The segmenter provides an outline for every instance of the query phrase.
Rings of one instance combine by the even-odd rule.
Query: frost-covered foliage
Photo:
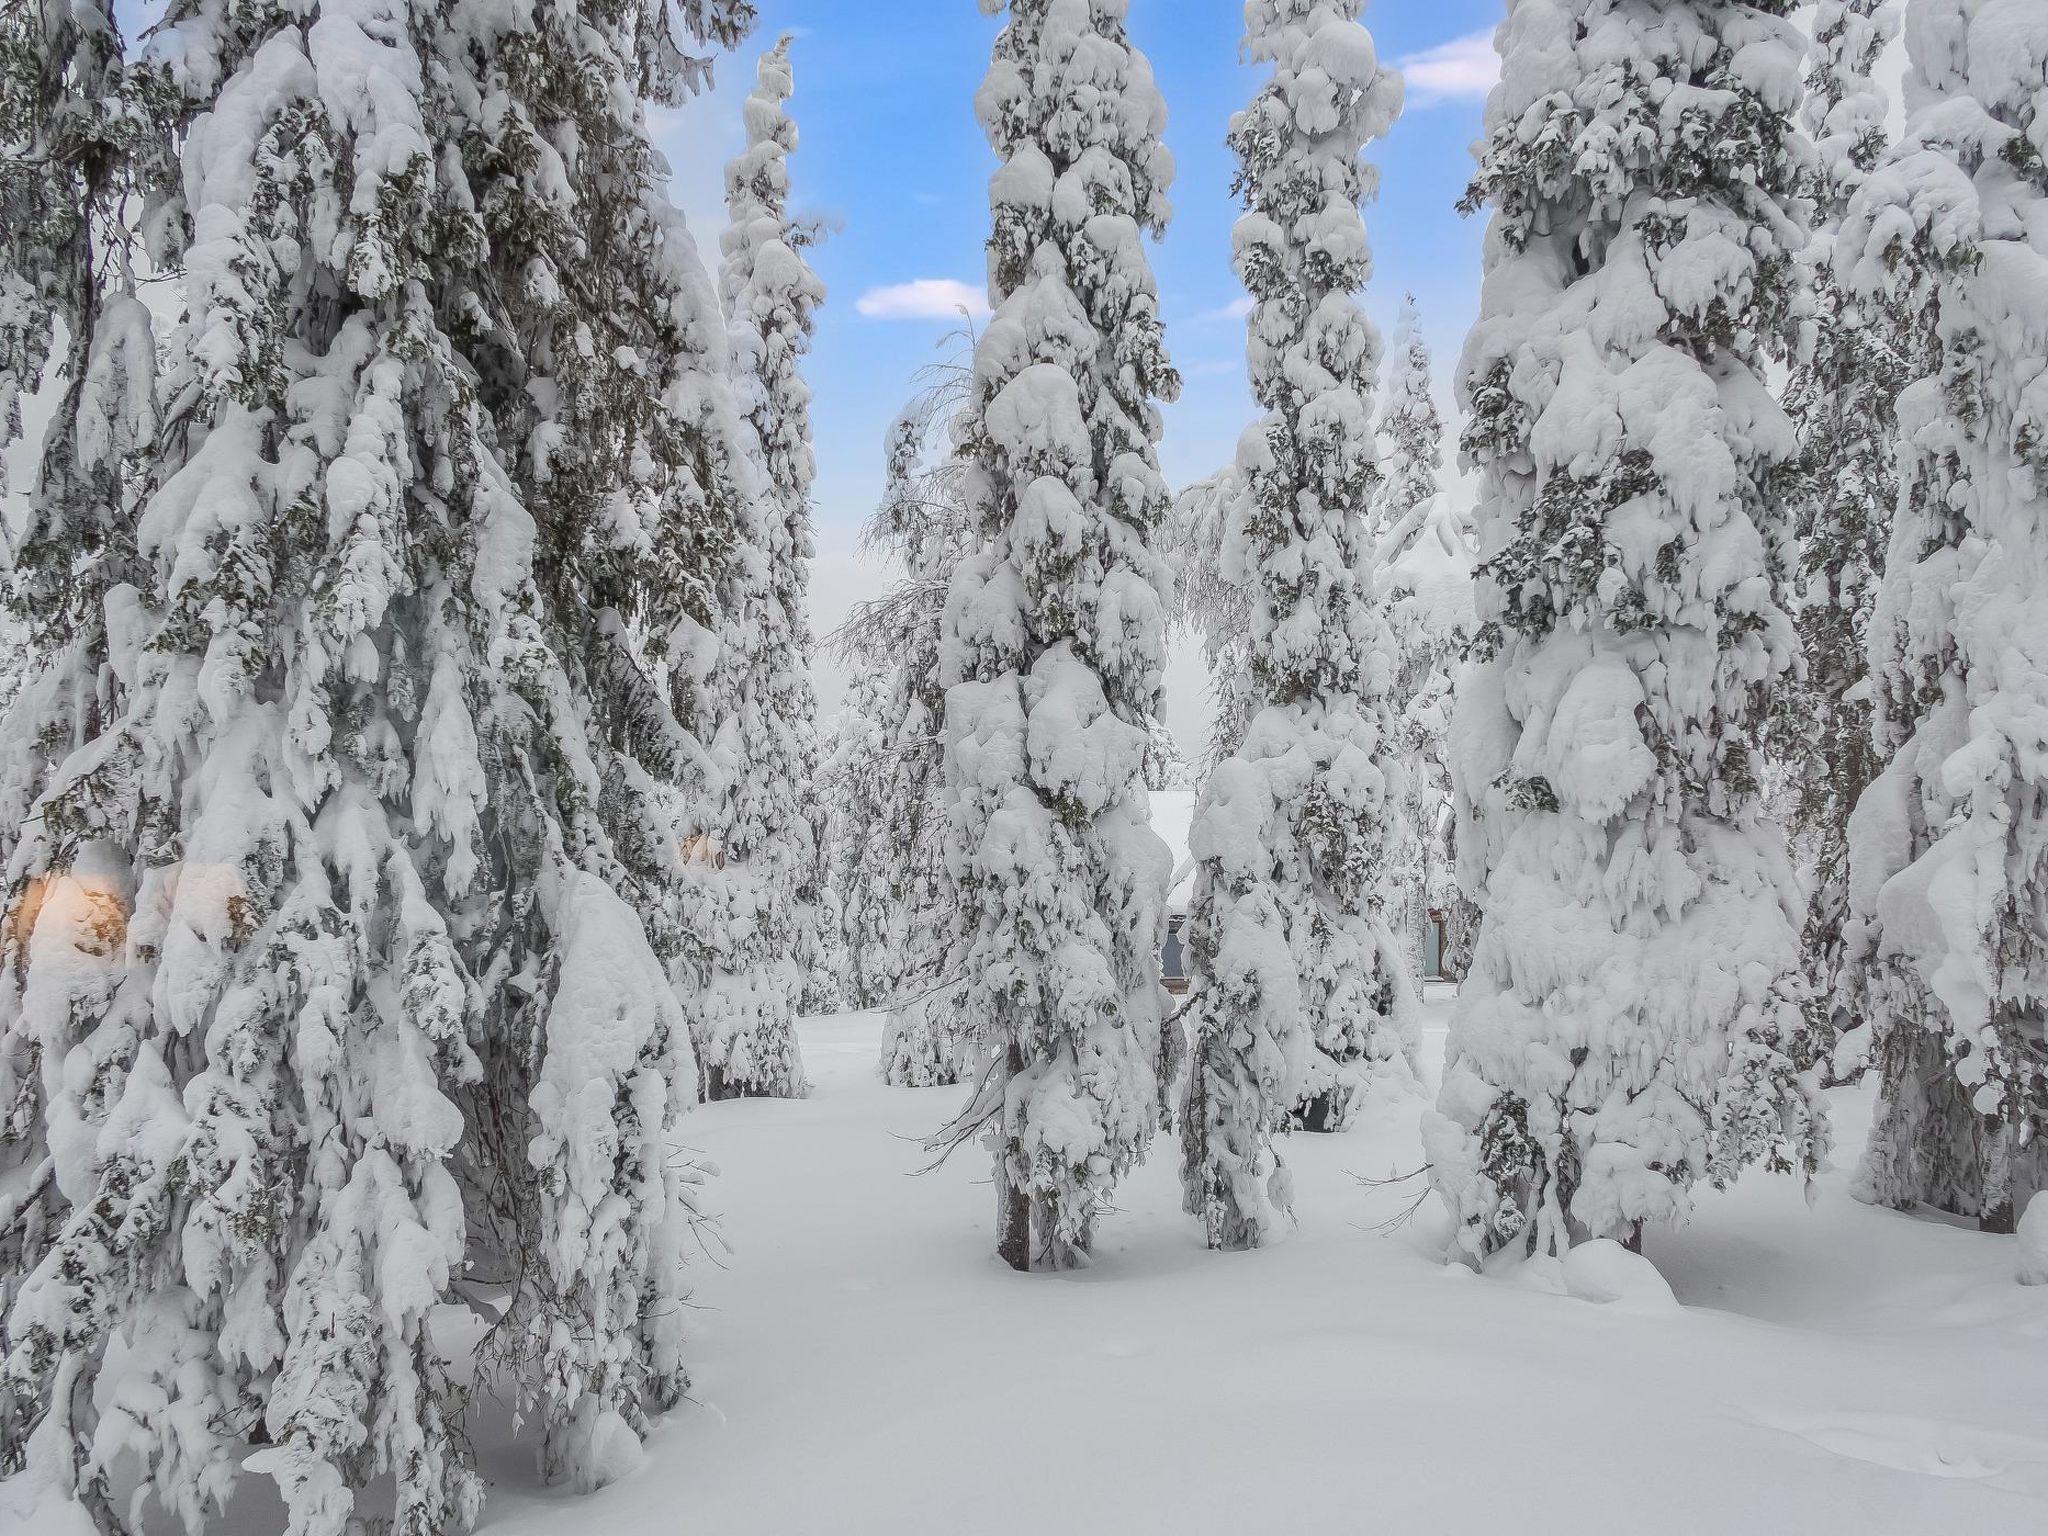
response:
[[[1375,515],[1377,582],[1394,641],[1395,671],[1392,693],[1400,752],[1406,767],[1400,856],[1391,882],[1393,925],[1413,965],[1419,968],[1428,913],[1458,901],[1450,858],[1448,738],[1455,672],[1473,629],[1471,532],[1468,515],[1439,491],[1443,426],[1432,392],[1430,353],[1411,297],[1404,306],[1391,362],[1388,395],[1378,423],[1386,474]]]
[[[1390,128],[1403,101],[1400,76],[1381,66],[1355,0],[1255,0],[1246,8],[1246,56],[1274,71],[1229,131],[1246,209],[1234,228],[1235,266],[1254,302],[1246,326],[1251,388],[1266,413],[1241,438],[1236,467],[1245,492],[1231,504],[1221,574],[1244,589],[1249,607],[1248,666],[1258,705],[1240,746],[1213,771],[1190,830],[1197,880],[1183,937],[1190,963],[1191,1062],[1182,1119],[1184,1206],[1203,1221],[1211,1248],[1244,1248],[1272,1239],[1292,1204],[1288,1178],[1272,1140],[1297,1113],[1313,1128],[1339,1129],[1351,1120],[1375,1076],[1412,1077],[1416,1025],[1410,977],[1384,919],[1397,847],[1400,786],[1390,695],[1393,643],[1376,603],[1367,515],[1378,480],[1369,410],[1381,342],[1354,299],[1371,274],[1361,203],[1376,185],[1361,152]]]
[[[988,1126],[996,1156],[999,1253],[1012,1265],[1079,1263],[1117,1179],[1142,1156],[1163,1113],[1159,963],[1170,855],[1149,826],[1142,770],[1163,684],[1169,575],[1158,541],[1169,499],[1156,465],[1160,398],[1177,394],[1142,238],[1164,227],[1172,159],[1160,139],[1166,113],[1146,60],[1125,34],[1123,0],[985,0],[986,12],[1008,11],[976,107],[1001,164],[990,182],[989,292],[997,310],[976,347],[970,399],[958,436],[974,523],[972,548],[954,572],[945,614],[946,772],[953,799],[948,863],[967,928],[964,1003],[989,1061],[978,1092],[949,1135]]]
[[[1404,852],[1390,909],[1402,915],[1397,931],[1417,962],[1424,924],[1431,910],[1449,911],[1465,900],[1456,884],[1452,831],[1449,737],[1459,668],[1476,624],[1473,606],[1473,535],[1469,513],[1440,492],[1396,526],[1398,543],[1382,542],[1378,586],[1394,640],[1397,666],[1393,695],[1397,711],[1397,738],[1406,769],[1402,819]]]
[[[1782,832],[1761,813],[1759,741],[1772,688],[1793,669],[1797,640],[1781,597],[1784,496],[1797,438],[1762,377],[1766,362],[1789,352],[1802,302],[1800,177],[1811,152],[1797,124],[1803,48],[1789,1],[1518,0],[1496,36],[1504,64],[1470,201],[1493,206],[1481,313],[1462,362],[1466,458],[1482,476],[1476,656],[1460,680],[1452,743],[1463,883],[1480,896],[1484,921],[1453,1025],[1438,1112],[1426,1123],[1433,1184],[1456,1218],[1455,1249],[1473,1260],[1509,1244],[1552,1253],[1585,1236],[1636,1240],[1646,1225],[1683,1219],[1695,1180],[1724,1183],[1752,1162],[1811,1173],[1825,1132],[1810,1076],[1800,1072],[1799,896]]]
[[[807,564],[813,552],[810,494],[815,473],[808,390],[799,370],[825,290],[801,255],[811,233],[790,221],[788,157],[798,136],[786,109],[793,83],[787,36],[759,60],[757,85],[744,102],[747,147],[725,168],[729,225],[722,237],[722,287],[735,396],[751,430],[764,492],[755,510],[754,554],[727,600],[735,616],[723,629],[719,676],[728,693],[714,750],[727,787],[721,822],[706,833],[718,844],[720,878],[710,881],[712,966],[694,1029],[707,1093],[712,1097],[799,1095],[806,1089],[795,1028],[808,969],[820,959],[820,829],[813,822],[817,750],[806,598]]]
[[[1869,641],[1878,742],[1887,763],[1852,815],[1849,952],[1852,1000],[1872,1023],[1881,1102],[1860,1176],[1869,1197],[1892,1205],[1930,1204],[2005,1231],[2048,1173],[2048,663],[2048,199],[2048,9],[2027,0],[1914,0],[1907,10],[1909,131],[1857,195],[1836,246],[1836,276],[1845,289],[1895,312],[1933,316],[1938,355],[1899,399],[1901,496]]]
[[[0,737],[0,861],[12,856],[35,800],[54,766],[123,707],[126,686],[106,668],[107,597],[134,577],[136,450],[155,430],[154,341],[147,312],[134,295],[131,255],[119,208],[135,182],[131,166],[144,118],[124,67],[124,46],[110,6],[82,1],[69,5],[9,7],[0,17],[0,454],[12,449],[25,431],[24,402],[37,394],[53,404],[41,440],[23,455],[38,464],[29,484],[10,487],[28,507],[10,572]],[[58,1187],[53,1147],[66,1133],[47,1116],[39,1043],[0,1024],[0,1358],[12,1351],[16,1298],[60,1238],[71,1193]],[[0,1383],[0,1478],[19,1470],[48,1397]],[[73,1409],[68,1398],[54,1417],[42,1474],[68,1489],[78,1485],[64,1422]],[[80,1489],[100,1525],[110,1524],[111,1512],[96,1484]]]
[[[1170,729],[1163,720],[1155,719],[1148,726],[1149,737],[1143,777],[1146,789],[1157,791],[1192,788],[1194,778],[1193,772]]]
[[[1403,531],[1410,515],[1438,494],[1444,426],[1433,394],[1431,357],[1413,295],[1404,299],[1390,356],[1387,390],[1376,427],[1383,466],[1383,481],[1374,505],[1373,536],[1392,543],[1388,554],[1412,541],[1413,532]]]
[[[1833,1072],[1835,1048],[1844,1033],[1857,1036],[1843,1048],[1841,1069],[1851,1071],[1866,1044],[1838,986],[1848,887],[1847,829],[1851,811],[1880,766],[1872,732],[1866,645],[1896,499],[1896,397],[1922,364],[1932,320],[1883,294],[1848,292],[1833,273],[1836,232],[1855,194],[1886,151],[1888,103],[1873,73],[1898,31],[1898,0],[1824,0],[1814,17],[1805,120],[1819,150],[1814,181],[1816,228],[1806,259],[1813,276],[1815,335],[1811,350],[1794,369],[1786,399],[1803,444],[1794,516],[1801,549],[1794,604],[1807,670],[1798,684],[1785,690],[1772,735],[1790,799],[1796,854],[1810,881],[1804,931],[1809,1050]]]
[[[946,592],[971,531],[971,513],[962,495],[963,466],[953,453],[954,424],[968,397],[971,369],[962,361],[927,368],[923,386],[890,431],[886,493],[867,529],[867,541],[904,573],[890,591],[856,615],[843,637],[848,661],[856,670],[857,712],[850,712],[846,743],[834,759],[832,864],[862,1004],[892,1011],[880,1061],[884,1080],[909,1087],[957,1082],[968,1069],[955,975],[961,927],[946,865],[947,813],[943,733],[945,694],[940,678]]]
[[[1243,483],[1235,463],[1179,492],[1169,513],[1167,546],[1174,571],[1174,612],[1176,622],[1200,635],[1204,649],[1210,698],[1211,728],[1203,766],[1212,767],[1231,755],[1242,741],[1258,702],[1249,664],[1250,602],[1245,588],[1224,574],[1224,548],[1233,506],[1243,493]]]
[[[677,100],[702,71],[684,43],[731,44],[751,17],[745,4],[636,5],[508,11],[334,0],[318,9],[176,0],[127,74],[140,125],[112,168],[156,268],[182,271],[185,305],[152,413],[147,321],[119,296],[75,336],[86,366],[52,441],[99,485],[90,517],[46,467],[12,594],[18,609],[50,614],[66,679],[22,691],[47,705],[35,743],[6,738],[9,846],[0,959],[0,1248],[27,1273],[5,1319],[3,1457],[31,1453],[108,1528],[213,1520],[246,1470],[275,1479],[292,1536],[340,1536],[368,1488],[408,1536],[463,1529],[479,1507],[448,1323],[466,1302],[490,1315],[481,1376],[540,1421],[545,1472],[589,1487],[683,1391],[681,1260],[692,1204],[666,1137],[695,1074],[669,967],[687,964],[679,809],[710,797],[698,684],[750,487],[714,291],[661,185],[640,102]]]
[[[896,958],[882,927],[890,907],[887,881],[870,863],[874,851],[882,847],[883,806],[887,780],[887,677],[881,669],[856,662],[842,707],[829,724],[819,775],[820,794],[825,804],[824,859],[826,886],[848,959],[843,984],[847,1004],[860,1009],[874,1008],[893,992]]]

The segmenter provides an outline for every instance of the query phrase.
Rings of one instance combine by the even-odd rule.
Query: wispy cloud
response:
[[[1409,106],[1424,107],[1442,102],[1483,99],[1498,78],[1499,63],[1492,30],[1481,29],[1442,44],[1403,57],[1395,62],[1407,82]]]
[[[1254,306],[1254,300],[1248,295],[1241,295],[1222,306],[1201,313],[1195,317],[1198,323],[1215,323],[1234,320],[1242,320],[1249,316]]]
[[[887,320],[957,319],[963,310],[970,316],[979,317],[989,313],[984,292],[964,282],[948,278],[919,278],[907,282],[870,288],[857,298],[854,308],[865,318]]]

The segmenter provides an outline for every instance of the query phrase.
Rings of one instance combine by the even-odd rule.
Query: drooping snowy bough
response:
[[[1256,0],[1246,9],[1246,55],[1274,66],[1272,76],[1230,128],[1246,210],[1234,229],[1235,265],[1254,301],[1246,329],[1252,391],[1267,413],[1242,436],[1236,467],[1245,492],[1231,502],[1223,573],[1245,589],[1249,609],[1248,666],[1258,707],[1235,754],[1214,769],[1190,830],[1198,876],[1184,937],[1190,959],[1191,1066],[1181,1122],[1185,1208],[1204,1221],[1210,1247],[1251,1247],[1272,1237],[1290,1206],[1288,1177],[1273,1147],[1273,1134],[1298,1114],[1313,1129],[1339,1129],[1353,1117],[1376,1076],[1412,1077],[1416,1019],[1404,952],[1386,926],[1387,887],[1398,845],[1400,783],[1392,711],[1393,643],[1375,600],[1366,516],[1378,481],[1369,408],[1381,343],[1354,299],[1371,274],[1361,205],[1376,179],[1360,155],[1397,117],[1403,96],[1399,75],[1381,66],[1355,0]]]
[[[817,764],[816,703],[809,672],[811,641],[806,606],[807,564],[813,552],[810,495],[815,473],[808,388],[799,370],[825,290],[802,256],[811,232],[790,218],[788,158],[798,136],[786,104],[794,89],[787,36],[759,59],[756,86],[743,105],[748,145],[726,168],[728,227],[721,238],[721,277],[734,391],[749,428],[762,482],[752,541],[759,557],[736,570],[717,674],[725,695],[715,750],[726,786],[720,820],[701,834],[716,843],[717,869],[703,881],[713,957],[695,1030],[706,1090],[711,1097],[800,1095],[806,1088],[795,1028],[810,966],[818,962],[820,942],[819,828],[811,820]]]
[[[1224,554],[1233,503],[1243,494],[1243,482],[1235,463],[1179,491],[1168,515],[1167,547],[1174,572],[1174,615],[1176,623],[1200,637],[1204,651],[1210,707],[1210,735],[1202,766],[1210,767],[1235,753],[1258,703],[1249,665],[1249,606],[1244,588],[1224,574]]]
[[[1782,600],[1784,482],[1797,442],[1761,374],[1792,343],[1799,293],[1802,41],[1789,20],[1793,2],[1635,4],[1601,0],[1518,0],[1497,35],[1503,65],[1472,200],[1493,206],[1482,309],[1462,365],[1466,458],[1482,475],[1477,659],[1460,681],[1453,746],[1465,888],[1483,893],[1484,921],[1453,1025],[1438,1111],[1424,1122],[1433,1183],[1455,1217],[1455,1250],[1473,1261],[1510,1244],[1551,1253],[1586,1235],[1636,1241],[1646,1225],[1683,1219],[1695,1180],[1725,1182],[1750,1163],[1812,1171],[1825,1132],[1809,1075],[1798,1071],[1800,899],[1782,833],[1760,815],[1759,739],[1772,690],[1793,666],[1796,639]]]
[[[1172,159],[1160,139],[1166,113],[1147,62],[1124,31],[1125,0],[981,0],[987,12],[1008,11],[976,108],[1002,164],[991,180],[990,295],[997,310],[976,350],[971,400],[960,429],[976,543],[952,577],[943,654],[948,780],[954,796],[950,863],[969,929],[966,1007],[989,1056],[979,1092],[946,1138],[988,1125],[995,1147],[999,1253],[1015,1267],[1080,1263],[1115,1181],[1141,1157],[1162,1117],[1160,949],[1171,855],[1150,828],[1142,772],[1163,683],[1169,574],[1157,543],[1168,498],[1156,464],[1160,398],[1177,394],[1142,238],[1164,227]]]
[[[1878,745],[1888,762],[1851,817],[1850,919],[1846,940],[1853,1005],[1872,1022],[1881,1103],[1859,1178],[1869,1198],[1903,1207],[1922,1202],[2006,1231],[2048,1176],[2048,720],[2048,9],[2025,0],[1917,0],[1907,8],[1909,130],[1857,196],[1837,242],[1836,273],[1844,287],[1878,305],[1933,318],[1939,357],[1899,398],[1901,497],[1869,641]]]
[[[696,1075],[672,974],[691,965],[678,816],[711,797],[701,679],[750,490],[715,293],[662,184],[640,100],[678,101],[704,72],[659,6],[458,9],[383,0],[220,6],[176,0],[130,72],[144,125],[122,162],[152,263],[185,279],[153,430],[142,430],[148,327],[95,334],[79,434],[122,493],[102,526],[84,526],[44,474],[14,599],[32,606],[50,581],[73,603],[70,711],[49,714],[27,815],[9,851],[0,957],[0,1249],[28,1272],[5,1319],[3,1460],[28,1456],[110,1528],[214,1519],[246,1469],[275,1479],[293,1536],[336,1536],[384,1506],[410,1536],[463,1529],[480,1504],[454,1362],[471,1352],[464,1305],[485,1314],[480,1377],[540,1421],[545,1472],[587,1488],[626,1465],[651,1417],[683,1394],[681,1261],[692,1191],[666,1139]],[[734,2],[686,8],[695,41],[731,45],[750,13]]]

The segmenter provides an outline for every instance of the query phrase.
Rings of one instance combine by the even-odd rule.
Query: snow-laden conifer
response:
[[[1185,488],[1176,496],[1168,518],[1167,546],[1174,569],[1174,621],[1200,637],[1206,665],[1210,723],[1209,741],[1201,762],[1208,768],[1230,756],[1242,741],[1258,701],[1249,665],[1250,621],[1248,596],[1244,588],[1224,574],[1224,549],[1234,503],[1243,493],[1241,474],[1235,463]]]
[[[1079,1262],[1116,1180],[1142,1156],[1162,1115],[1159,961],[1170,856],[1148,823],[1142,768],[1163,682],[1168,574],[1157,537],[1169,500],[1156,465],[1160,398],[1176,394],[1142,238],[1164,227],[1172,159],[1160,139],[1166,113],[1147,62],[1124,30],[1127,0],[982,0],[985,11],[1008,11],[976,108],[1002,164],[991,179],[990,296],[997,309],[979,343],[959,439],[975,521],[973,548],[953,573],[942,656],[948,781],[954,796],[949,863],[971,936],[964,957],[968,1012],[989,1059],[979,1090],[949,1135],[988,1126],[996,1157],[999,1253],[1015,1267]]]
[[[1800,1028],[1799,899],[1782,832],[1761,814],[1759,738],[1772,688],[1793,667],[1797,640],[1780,594],[1785,485],[1798,442],[1762,374],[1791,344],[1800,307],[1801,43],[1788,0],[1646,4],[1594,0],[1518,0],[1497,35],[1503,66],[1471,201],[1493,206],[1481,314],[1463,358],[1464,454],[1481,476],[1477,658],[1460,679],[1452,749],[1466,887],[1481,895],[1484,921],[1454,1020],[1438,1111],[1424,1123],[1433,1183],[1455,1217],[1455,1249],[1474,1259],[1509,1244],[1551,1253],[1586,1235],[1635,1241],[1647,1225],[1683,1219],[1695,1180],[1723,1183],[1753,1161],[1810,1172],[1822,1151],[1821,1115],[1792,1055]]]
[[[1412,532],[1401,532],[1411,514],[1438,494],[1442,462],[1443,421],[1434,399],[1431,356],[1413,294],[1404,300],[1390,354],[1387,388],[1377,424],[1383,479],[1375,504],[1374,534],[1384,540],[1392,536],[1390,555],[1413,540]]]
[[[1873,1026],[1880,1106],[1859,1178],[1868,1197],[1893,1205],[1928,1204],[2006,1231],[2048,1179],[2048,673],[2048,180],[2048,10],[2024,0],[1915,0],[1906,8],[1908,132],[1857,194],[1834,251],[1839,283],[1880,312],[1932,317],[1937,356],[1899,399],[1901,494],[1869,640],[1878,744],[1887,762],[1851,817],[1850,921],[1846,935],[1853,1005]]]
[[[132,240],[122,218],[145,120],[125,70],[123,42],[111,6],[85,0],[64,6],[14,6],[0,16],[0,433],[0,454],[18,447],[31,472],[11,488],[0,468],[0,492],[26,509],[9,561],[4,682],[0,682],[0,861],[11,857],[49,772],[123,707],[126,687],[106,666],[109,594],[124,592],[135,571],[133,499],[138,450],[155,429],[154,340],[147,312],[134,293]],[[15,1298],[62,1238],[72,1195],[57,1179],[59,1155],[75,1132],[61,1061],[45,1061],[45,1039],[0,1016],[0,1361],[15,1349]],[[113,1518],[100,1485],[77,1474],[78,1451],[65,1422],[77,1408],[67,1394],[43,1439],[51,1464],[35,1473],[78,1489],[102,1526]],[[49,1397],[0,1385],[0,1477],[19,1471]],[[90,1078],[123,1055],[118,1038],[77,1052],[75,1065]],[[24,914],[15,910],[7,927],[18,931]]]
[[[860,1010],[877,1007],[893,993],[897,957],[886,941],[885,925],[892,899],[885,869],[872,858],[884,835],[884,790],[887,772],[887,678],[881,670],[853,661],[846,697],[826,731],[819,781],[826,814],[823,846],[825,881],[848,960],[844,986],[847,1004]]]
[[[725,306],[735,395],[750,427],[763,482],[754,539],[759,559],[745,569],[730,603],[738,612],[721,634],[730,693],[715,750],[727,785],[722,823],[711,833],[719,860],[713,965],[697,1026],[700,1062],[710,1096],[796,1096],[806,1089],[795,1028],[808,970],[819,956],[819,828],[812,820],[817,766],[816,705],[809,673],[811,642],[806,607],[807,565],[813,551],[810,493],[815,473],[808,388],[799,370],[825,290],[802,256],[813,233],[790,216],[788,159],[798,134],[785,106],[794,88],[786,36],[759,60],[756,86],[743,103],[748,145],[726,168],[728,227],[722,237],[721,291]]]
[[[245,1469],[275,1479],[293,1536],[336,1536],[359,1520],[358,1493],[383,1481],[395,1530],[419,1536],[464,1528],[478,1507],[445,1302],[489,1313],[480,1380],[511,1392],[540,1421],[545,1472],[587,1487],[621,1467],[639,1430],[683,1393],[680,1278],[690,1187],[666,1140],[695,1072],[669,968],[685,961],[679,809],[710,796],[698,685],[749,485],[714,290],[660,184],[640,99],[676,100],[703,72],[658,8],[477,13],[378,0],[220,8],[177,0],[130,71],[154,117],[127,161],[151,261],[185,283],[155,430],[110,439],[135,456],[122,579],[74,583],[81,677],[99,679],[67,753],[41,772],[8,865],[0,1013],[7,1103],[36,1105],[48,1154],[46,1243],[7,1316],[8,1453],[35,1429],[104,1523],[215,1519]],[[97,554],[45,481],[30,516],[52,549],[26,585]],[[683,13],[698,39],[734,42],[747,7],[710,3]]]
[[[1823,0],[1813,19],[1805,121],[1816,142],[1814,236],[1805,260],[1813,275],[1815,334],[1811,351],[1794,370],[1786,399],[1802,440],[1794,518],[1801,549],[1794,603],[1806,666],[1804,677],[1786,691],[1773,734],[1790,794],[1795,851],[1811,885],[1804,926],[1809,1051],[1833,1070],[1835,1045],[1858,1024],[1839,986],[1848,881],[1847,832],[1850,812],[1879,769],[1872,728],[1867,645],[1896,498],[1897,397],[1926,350],[1929,320],[1883,295],[1847,292],[1833,273],[1836,233],[1853,197],[1886,151],[1889,102],[1874,73],[1898,30],[1898,0]],[[1851,1070],[1867,1044],[1860,1036],[1843,1048],[1842,1070]]]
[[[1232,504],[1223,572],[1247,591],[1249,666],[1258,704],[1241,745],[1211,773],[1190,833],[1197,882],[1183,938],[1190,960],[1191,1061],[1182,1119],[1184,1206],[1203,1221],[1210,1247],[1243,1248],[1270,1240],[1291,1205],[1289,1180],[1272,1141],[1298,1108],[1312,1128],[1340,1129],[1355,1113],[1376,1074],[1409,1079],[1416,1040],[1411,977],[1384,919],[1398,835],[1400,786],[1391,708],[1393,645],[1375,597],[1367,516],[1378,480],[1369,412],[1381,342],[1355,300],[1372,267],[1360,207],[1376,180],[1360,155],[1399,115],[1402,81],[1380,62],[1355,0],[1254,0],[1246,9],[1245,55],[1273,73],[1229,129],[1246,210],[1234,229],[1235,265],[1254,302],[1246,324],[1250,382],[1265,415],[1243,434],[1236,463],[1245,493]]]
[[[1448,856],[1449,788],[1446,747],[1455,670],[1472,629],[1470,531],[1465,517],[1439,489],[1444,425],[1434,399],[1430,353],[1412,296],[1405,302],[1392,351],[1387,394],[1378,422],[1385,480],[1375,506],[1377,585],[1393,638],[1395,666],[1392,694],[1400,756],[1406,768],[1399,856],[1391,880],[1393,926],[1412,962],[1419,967],[1427,913],[1457,899]]]
[[[962,495],[963,465],[954,452],[954,429],[968,394],[972,371],[964,362],[946,361],[925,369],[923,386],[890,430],[886,492],[867,529],[868,544],[902,573],[886,594],[856,614],[844,634],[849,661],[870,681],[862,683],[870,761],[854,768],[870,806],[859,840],[835,852],[862,955],[867,1006],[889,1009],[879,1066],[885,1082],[917,1087],[958,1082],[972,1065],[960,1010],[960,917],[947,866],[947,807],[943,731],[945,696],[940,673],[947,591],[972,529],[972,514]]]

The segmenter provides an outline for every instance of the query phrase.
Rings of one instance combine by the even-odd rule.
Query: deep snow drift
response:
[[[989,1171],[978,1151],[922,1178],[919,1141],[960,1102],[964,1089],[889,1089],[875,1078],[882,1017],[864,1013],[803,1024],[809,1099],[724,1101],[684,1117],[684,1139],[724,1167],[708,1196],[735,1251],[724,1268],[694,1264],[693,1399],[656,1433],[640,1471],[588,1498],[542,1488],[526,1451],[483,1449],[491,1487],[480,1530],[505,1536],[750,1536],[1101,1531],[1119,1536],[1288,1530],[1559,1533],[2036,1536],[2048,1526],[2048,1288],[2016,1284],[2017,1240],[1857,1205],[1844,1190],[1870,1109],[1864,1093],[1834,1095],[1842,1151],[1809,1212],[1793,1181],[1751,1174],[1728,1196],[1704,1190],[1693,1226],[1649,1239],[1658,1275],[1609,1245],[1575,1253],[1567,1276],[1483,1279],[1420,1252],[1435,1205],[1389,1235],[1379,1232],[1422,1188],[1357,1183],[1416,1168],[1421,1097],[1379,1106],[1345,1136],[1286,1138],[1301,1225],[1276,1248],[1212,1254],[1180,1206],[1171,1141],[1121,1186],[1090,1271],[1015,1275],[993,1257]],[[27,1514],[20,1482],[0,1486],[0,1532],[83,1533],[76,1509]],[[1449,992],[1431,987],[1422,1055],[1433,1092]],[[223,1532],[274,1534],[283,1512],[270,1500],[240,1504]]]
[[[963,1089],[887,1089],[874,1078],[881,1018],[857,1014],[803,1025],[809,1100],[721,1102],[685,1118],[687,1140],[724,1168],[709,1197],[735,1250],[727,1268],[695,1267],[694,1403],[669,1418],[637,1476],[583,1501],[539,1489],[523,1456],[488,1458],[487,1532],[659,1536],[671,1533],[1192,1532],[1293,1529],[1561,1532],[2039,1533],[2048,1525],[2048,1290],[2015,1284],[2016,1241],[1857,1205],[1844,1190],[1869,1110],[1862,1093],[1835,1096],[1843,1149],[1809,1212],[1793,1181],[1752,1174],[1726,1197],[1705,1190],[1692,1227],[1649,1239],[1675,1304],[1619,1250],[1574,1257],[1571,1291],[1623,1293],[1610,1305],[1436,1264],[1413,1228],[1379,1233],[1422,1187],[1368,1188],[1354,1180],[1417,1167],[1419,1099],[1379,1108],[1352,1134],[1283,1142],[1298,1182],[1299,1228],[1276,1248],[1213,1254],[1180,1206],[1171,1142],[1121,1185],[1088,1272],[1014,1275],[994,1258],[989,1170],[978,1150],[923,1178],[919,1141],[959,1103]],[[1424,1050],[1433,1079],[1449,992],[1432,986]]]

